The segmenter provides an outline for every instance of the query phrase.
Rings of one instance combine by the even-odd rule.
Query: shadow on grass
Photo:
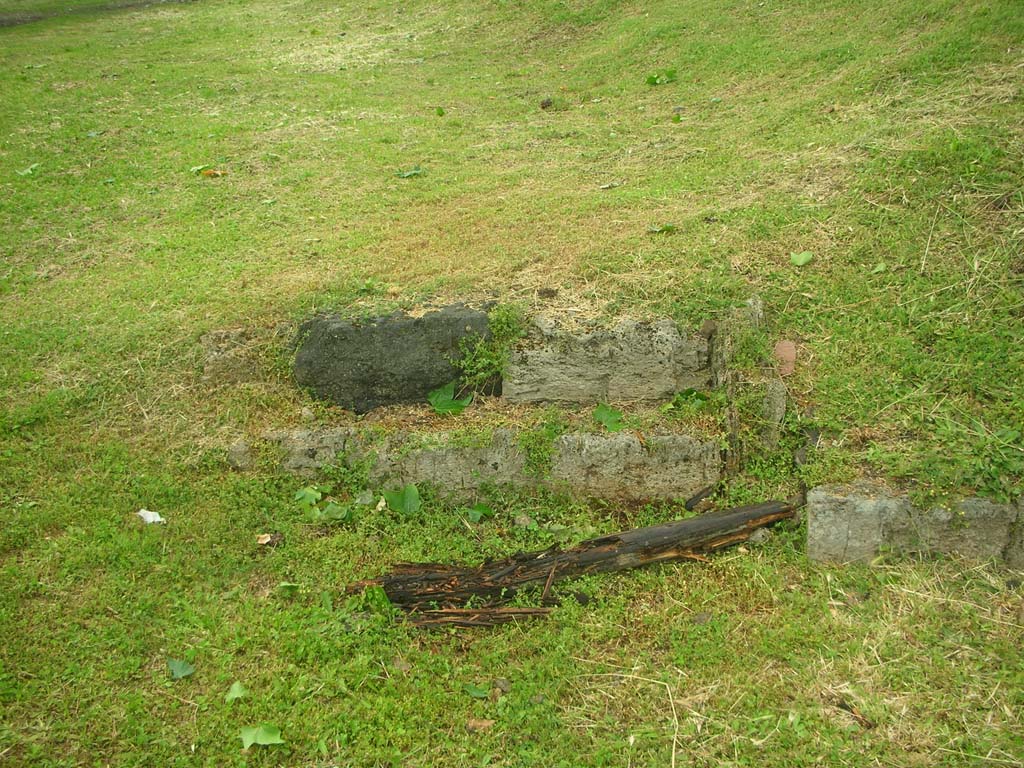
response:
[[[123,2],[113,2],[97,5],[89,5],[50,11],[43,13],[20,13],[0,14],[0,28],[12,27],[36,22],[52,18],[87,15],[113,11],[142,8],[150,6],[169,4],[191,4],[198,0],[127,0]]]

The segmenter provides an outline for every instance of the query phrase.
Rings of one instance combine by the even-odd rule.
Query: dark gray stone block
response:
[[[424,402],[429,392],[457,378],[459,373],[451,361],[459,356],[459,341],[468,334],[488,336],[488,320],[485,312],[457,305],[415,317],[400,313],[361,322],[356,322],[329,315],[314,317],[300,328],[299,343],[294,366],[295,379],[301,385],[309,388],[314,396],[359,413],[364,413],[381,405]]]

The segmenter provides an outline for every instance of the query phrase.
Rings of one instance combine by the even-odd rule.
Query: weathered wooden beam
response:
[[[432,619],[419,624],[458,623],[441,621],[446,614],[465,623],[467,616],[457,611],[473,611],[464,607],[470,599],[488,609],[505,604],[523,587],[543,585],[545,598],[552,583],[586,574],[625,570],[660,562],[684,559],[700,559],[709,552],[744,541],[756,529],[793,516],[795,508],[787,502],[774,501],[760,504],[713,512],[696,517],[612,534],[583,542],[567,550],[552,548],[541,552],[523,553],[475,567],[434,564],[399,564],[389,573],[378,578],[350,585],[350,593],[371,586],[381,586],[392,603],[408,611],[431,612]],[[482,616],[485,611],[477,608],[475,615]],[[506,612],[509,621],[518,617]],[[489,623],[480,619],[474,624]]]

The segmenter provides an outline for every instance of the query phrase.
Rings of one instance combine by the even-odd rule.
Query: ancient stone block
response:
[[[443,495],[459,497],[484,485],[523,485],[526,481],[524,456],[517,443],[513,432],[500,428],[484,440],[474,440],[444,432],[427,435],[394,434],[370,449],[376,460],[370,473],[371,481],[382,486],[429,483]]]
[[[555,442],[551,481],[582,495],[598,497],[638,499],[662,499],[685,498],[718,481],[722,467],[720,452],[716,443],[678,434],[645,436],[643,441],[635,434],[626,432],[608,434],[575,433],[560,436]]]
[[[517,432],[501,428],[484,437],[470,437],[451,432],[371,434],[350,428],[312,430],[302,429],[270,432],[264,437],[283,451],[282,469],[310,475],[316,468],[342,460],[368,463],[370,482],[377,487],[397,487],[408,483],[429,484],[441,495],[456,498],[467,498],[484,485],[530,488],[543,485],[585,496],[638,500],[684,498],[719,480],[722,462],[716,444],[683,435],[648,435],[642,441],[633,433],[596,434],[580,433],[559,436],[552,447],[552,468],[550,476],[539,477],[529,471]]]
[[[1016,519],[1016,509],[1011,505],[997,504],[981,498],[966,498],[948,507],[935,507],[927,510],[911,509],[908,516],[893,516],[887,520],[883,532],[883,543],[896,551],[911,553],[915,552],[953,554],[979,561],[1002,558],[1010,537],[1010,530]]]
[[[811,559],[836,562],[869,561],[882,551],[912,554],[919,553],[937,553],[961,556],[973,560],[1009,560],[1017,557],[1013,538],[1017,530],[1018,511],[1015,505],[997,504],[981,498],[967,498],[948,507],[915,508],[906,495],[895,495],[879,484],[862,482],[849,485],[823,486],[809,490],[807,498],[808,530],[807,552]]]
[[[522,403],[545,402],[593,403],[603,401],[654,400],[669,397],[686,388],[704,388],[709,384],[711,375],[708,356],[708,339],[700,335],[684,336],[670,320],[651,322],[624,320],[612,328],[599,328],[581,332],[572,331],[549,319],[537,318],[523,344],[513,352],[503,378],[502,395],[509,400]]]
[[[342,428],[315,429],[277,430],[266,433],[264,437],[268,442],[277,446],[283,453],[281,465],[284,470],[305,474],[311,474],[320,467],[331,464],[345,455],[350,437],[355,434],[354,429]]]
[[[295,379],[301,385],[309,388],[314,396],[362,414],[382,404],[425,402],[428,392],[458,378],[459,372],[451,361],[459,356],[459,341],[468,334],[488,335],[487,313],[456,304],[415,318],[401,313],[358,322],[327,315],[312,318],[300,328],[299,343],[294,366]]]

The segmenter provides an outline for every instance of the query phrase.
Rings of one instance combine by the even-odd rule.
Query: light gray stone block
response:
[[[606,434],[574,433],[557,437],[552,446],[551,475],[539,478],[528,470],[526,456],[519,443],[519,433],[503,428],[480,440],[446,431],[422,434],[394,433],[385,436],[366,434],[352,428],[283,430],[267,433],[264,438],[282,451],[282,469],[309,475],[318,468],[342,460],[368,462],[370,483],[378,487],[395,487],[410,483],[430,483],[440,494],[454,498],[467,497],[484,485],[530,488],[543,485],[585,496],[637,500],[685,498],[716,481],[721,477],[722,461],[717,443],[679,434],[649,435],[642,441],[634,434],[625,432]]]
[[[869,482],[860,482],[855,484],[823,486],[809,490],[807,497],[808,532],[807,552],[810,559],[834,562],[869,561],[882,551],[910,554],[943,554],[954,555],[977,561],[1002,560],[1014,567],[1024,564],[1024,545],[1017,505],[998,504],[981,498],[967,498],[947,507],[915,508],[907,496],[894,494],[882,485]]]
[[[686,435],[647,435],[642,442],[635,433],[620,432],[608,434],[579,433],[563,435],[556,440],[552,474],[552,482],[587,496],[638,499],[662,499],[685,498],[718,481],[721,475],[722,463],[719,447],[712,441],[702,441]]]
[[[707,339],[700,335],[683,335],[669,319],[649,323],[625,319],[612,328],[598,328],[579,332],[567,329],[549,319],[537,318],[523,345],[513,351],[503,377],[502,394],[508,400],[521,403],[550,402],[593,403],[597,402],[662,399],[688,388],[704,388],[710,384],[711,376]]]
[[[807,514],[808,526],[807,555],[814,560],[843,563],[870,561],[877,553],[882,543],[885,521],[892,517],[905,516],[909,511],[909,500],[892,496],[884,486],[862,482],[850,485],[821,486],[809,490],[807,496]]]

